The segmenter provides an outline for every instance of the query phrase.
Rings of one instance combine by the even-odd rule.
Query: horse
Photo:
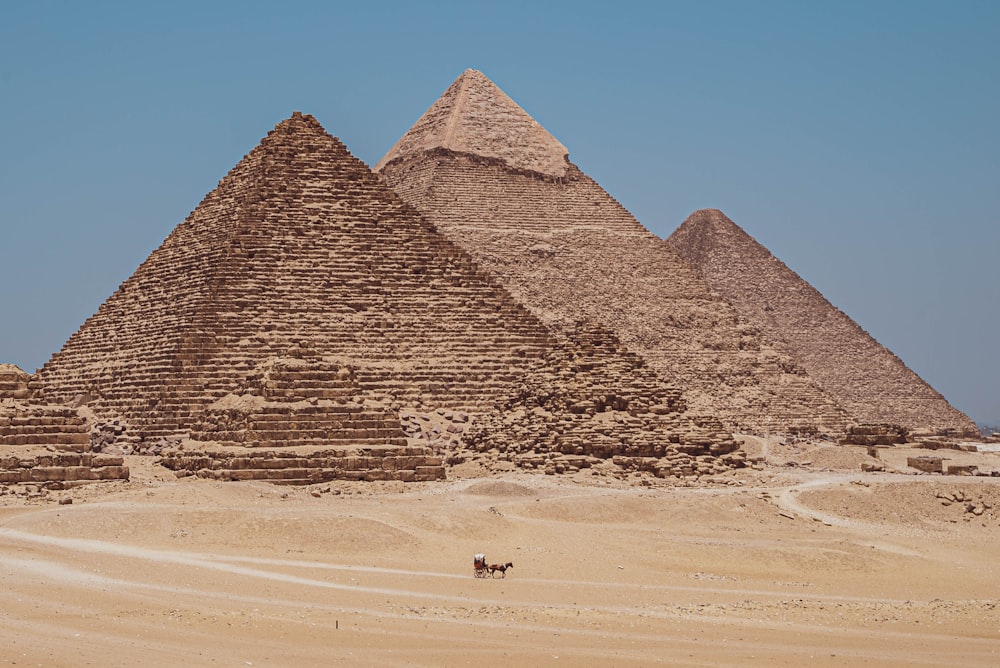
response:
[[[506,570],[513,567],[512,561],[505,564],[492,564],[488,566],[489,572],[490,570],[491,577],[495,577],[495,572],[500,571],[503,578],[505,578]]]

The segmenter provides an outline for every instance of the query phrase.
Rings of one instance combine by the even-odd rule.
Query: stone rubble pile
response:
[[[993,510],[993,503],[981,495],[973,495],[961,489],[935,492],[935,497],[941,500],[942,506],[959,508],[964,514],[963,519],[968,522],[978,518],[984,520],[993,520],[998,519]]]
[[[579,345],[571,350],[554,350],[545,361],[547,372],[519,385],[515,394],[495,410],[475,421],[461,439],[462,446],[474,451],[491,453],[524,468],[540,469],[550,473],[572,472],[610,461],[625,470],[647,471],[659,477],[684,477],[718,473],[745,465],[742,451],[718,420],[689,415],[680,393],[665,386],[637,355],[624,351],[614,334],[604,327],[589,325],[580,327],[574,336]],[[621,355],[610,359],[599,353],[615,350]]]

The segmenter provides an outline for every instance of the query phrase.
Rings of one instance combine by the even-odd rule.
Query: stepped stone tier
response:
[[[63,487],[101,480],[129,479],[129,472],[121,457],[96,454],[91,451],[88,420],[75,409],[38,403],[33,396],[32,377],[14,365],[2,364],[0,368],[0,483],[31,483]]]
[[[162,443],[163,462],[179,472],[217,479],[262,479],[302,484],[335,478],[425,480],[443,477],[442,447],[404,433],[402,420],[444,409],[484,418],[482,426],[466,431],[495,456],[515,438],[495,414],[526,384],[560,397],[546,406],[545,415],[561,424],[571,414],[574,428],[556,438],[537,430],[517,446],[545,457],[552,444],[575,452],[599,434],[613,442],[600,456],[637,455],[645,467],[669,476],[675,470],[653,461],[682,453],[714,464],[737,449],[731,437],[691,417],[676,393],[625,351],[610,331],[596,336],[573,325],[554,333],[475,263],[470,255],[439,232],[309,116],[297,112],[274,128],[224,179],[40,370],[41,386],[47,401],[83,404],[103,421],[127,425],[127,434],[141,444]],[[633,439],[656,445],[633,453]],[[580,379],[565,378],[571,365],[582,373]],[[730,457],[718,466],[738,466],[738,457]],[[563,367],[551,368],[555,354]],[[465,435],[453,447],[465,448]]]
[[[789,354],[777,348],[715,291],[668,244],[651,233],[603,189],[568,160],[566,149],[484,75],[469,69],[461,75],[375,167],[404,200],[414,205],[442,231],[466,250],[539,318],[557,330],[585,316],[611,329],[629,349],[639,354],[662,378],[683,389],[691,413],[719,418],[728,428],[752,431],[843,431],[852,420]]]
[[[721,212],[709,209],[695,212],[668,238],[669,243],[699,271],[711,287],[731,301],[741,315],[763,331],[799,364],[859,422],[896,424],[910,429],[953,430],[961,433],[978,434],[978,429],[970,418],[953,407],[895,355],[875,340],[848,316],[828,302],[821,294]]]

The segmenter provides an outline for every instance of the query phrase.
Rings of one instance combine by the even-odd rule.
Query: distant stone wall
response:
[[[0,446],[56,446],[61,449],[83,451],[89,449],[89,429],[86,420],[78,415],[77,411],[68,407],[18,403],[0,404]]]

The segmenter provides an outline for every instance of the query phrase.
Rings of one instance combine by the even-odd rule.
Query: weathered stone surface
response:
[[[765,334],[844,408],[854,421],[865,423],[893,423],[912,429],[920,428],[973,435],[979,433],[972,420],[956,409],[893,354],[875,340],[848,316],[832,305],[816,290],[717,209],[694,212],[667,240],[685,259],[698,269],[711,288],[733,302],[740,315]]]
[[[11,398],[0,398],[0,483],[14,483],[72,481],[90,481],[128,479],[129,474],[120,457],[95,456],[90,450],[89,423],[76,409],[65,406],[43,404]],[[21,394],[19,386],[12,393]],[[17,385],[23,386],[20,378]]]
[[[942,457],[923,456],[917,457],[907,457],[907,466],[922,471],[930,473],[942,473],[944,470]]]
[[[123,415],[131,433],[145,440],[193,431],[222,431],[211,420],[222,415],[215,403],[251,387],[253,395],[287,407],[304,400],[444,405],[454,409],[484,409],[518,376],[529,372],[552,343],[549,332],[479,270],[465,253],[441,236],[310,117],[297,114],[277,126],[225,179],[41,370],[46,396],[63,401],[85,393],[94,412]],[[341,428],[350,439],[382,438],[361,425]],[[278,444],[285,439],[276,434],[260,437],[260,444]],[[261,425],[243,424],[236,431],[261,434]]]

